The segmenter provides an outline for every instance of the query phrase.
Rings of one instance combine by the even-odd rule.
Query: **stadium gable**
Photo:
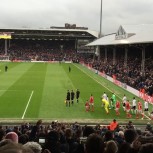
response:
[[[134,44],[140,44],[149,43],[153,43],[153,34],[152,36],[153,30],[153,24],[149,25],[147,24],[143,24],[141,25],[123,25],[118,28],[117,32],[109,35],[104,36],[88,44],[87,46],[98,46],[113,45],[117,45]]]

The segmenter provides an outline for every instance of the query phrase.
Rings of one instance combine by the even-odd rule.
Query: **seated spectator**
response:
[[[94,127],[89,126],[85,126],[84,130],[83,131],[83,137],[87,137],[91,134],[95,132],[96,131],[92,128]]]
[[[132,144],[132,142],[136,139],[137,135],[136,131],[131,129],[127,129],[126,131],[125,129],[124,135],[125,141],[130,144]]]
[[[8,139],[2,139],[4,140],[0,141],[0,147],[1,147],[10,143],[13,143],[12,140]]]
[[[146,143],[148,144],[143,144],[140,148],[138,153],[153,153],[153,143]]]
[[[4,130],[2,129],[0,129],[0,141],[3,140],[6,134]]]
[[[149,121],[146,126],[145,131],[150,131],[151,132],[152,131],[152,127]]]
[[[87,139],[87,141],[85,147],[85,152],[88,153],[103,153],[104,151],[104,143],[102,139],[99,135],[93,134],[91,134]]]
[[[46,139],[45,148],[47,149],[52,153],[61,153],[61,149],[60,148],[61,146],[59,142],[59,133],[57,131],[53,130],[51,131],[47,134]]]
[[[35,153],[41,153],[42,149],[41,145],[36,142],[28,142],[22,146],[25,146],[23,147],[29,148]]]
[[[29,136],[26,134],[21,134],[23,135],[19,136],[19,143],[24,144],[28,142],[29,140]]]
[[[133,125],[132,121],[129,121],[127,125],[126,126],[127,129],[135,129],[134,125]]]
[[[123,131],[119,131],[118,134],[118,136],[114,139],[116,140],[118,144],[123,144],[125,142],[124,137],[124,132]]]
[[[117,153],[118,149],[118,147],[115,141],[111,140],[107,142],[106,142],[105,146],[106,145],[104,153]]]
[[[10,132],[6,134],[5,139],[9,139],[16,143],[18,143],[18,135],[14,132]]]
[[[0,153],[35,153],[29,148],[24,147],[20,144],[16,143],[9,143],[1,147],[0,148]]]
[[[114,136],[112,131],[106,131],[106,132],[103,138],[104,138],[104,142],[106,142],[114,139]]]

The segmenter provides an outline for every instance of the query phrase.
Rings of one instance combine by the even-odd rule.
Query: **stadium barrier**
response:
[[[153,95],[152,97],[144,93],[133,88],[129,86],[125,83],[123,83],[116,79],[116,76],[114,75],[111,77],[105,74],[105,72],[101,72],[96,70],[97,69],[92,68],[92,66],[90,64],[80,63],[81,64],[84,66],[86,66],[86,67],[102,77],[110,81],[111,82],[112,82],[118,86],[130,92],[131,93],[132,93],[138,97],[139,97],[144,100],[148,101],[149,103],[153,105]]]

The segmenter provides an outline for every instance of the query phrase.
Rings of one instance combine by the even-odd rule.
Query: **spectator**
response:
[[[36,142],[28,142],[22,146],[25,146],[23,147],[29,148],[35,153],[41,153],[42,149],[41,145]]]
[[[118,147],[115,141],[111,140],[107,142],[106,141],[106,145],[104,153],[117,153],[118,149]]]
[[[117,128],[118,124],[116,121],[116,119],[114,119],[110,124],[110,130],[113,131]]]
[[[104,151],[104,143],[102,139],[99,135],[93,134],[91,134],[87,139],[85,150],[86,153],[103,153]]]
[[[16,143],[18,143],[18,135],[14,132],[10,132],[6,134],[5,139],[9,139]]]
[[[0,129],[0,141],[3,140],[6,134],[4,130],[2,129]]]
[[[138,153],[153,153],[153,144],[151,143],[146,143],[148,144],[143,144],[140,148],[140,149]]]
[[[47,134],[45,146],[46,150],[47,149],[52,153],[61,153],[61,147],[60,149],[61,146],[59,142],[59,133],[57,131],[53,130],[51,131]]]
[[[9,143],[1,147],[0,148],[0,153],[34,153],[31,149],[24,147],[20,144],[14,143]]]

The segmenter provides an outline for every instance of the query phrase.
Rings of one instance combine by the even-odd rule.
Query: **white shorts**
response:
[[[142,108],[141,110],[137,110],[138,114],[142,114]]]

